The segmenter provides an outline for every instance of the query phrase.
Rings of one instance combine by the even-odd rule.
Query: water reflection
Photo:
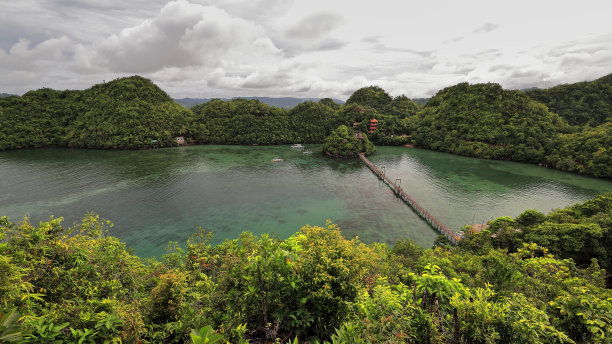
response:
[[[236,236],[246,230],[256,233],[277,233],[281,237],[288,237],[305,224],[322,225],[327,218],[338,223],[346,237],[357,235],[365,241],[395,242],[398,238],[411,238],[424,246],[430,246],[437,235],[404,204],[357,159],[332,159],[320,154],[320,146],[308,145],[314,154],[306,155],[287,146],[200,146],[140,151],[106,151],[50,149],[0,152],[0,214],[16,219],[28,214],[34,221],[44,220],[51,214],[65,217],[69,225],[88,211],[94,211],[115,223],[114,233],[143,256],[160,255],[169,240],[182,242],[200,225],[215,232],[214,244]],[[601,192],[612,191],[612,182],[578,176],[528,165],[487,161],[400,147],[380,147],[370,160],[385,167],[389,176],[402,179],[402,185],[429,210],[451,228],[457,229],[476,218],[481,220],[503,215],[516,215],[528,207],[545,211],[587,199]],[[283,156],[284,162],[276,163],[269,161],[276,156]]]

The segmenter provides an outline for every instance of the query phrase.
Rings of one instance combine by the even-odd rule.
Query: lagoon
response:
[[[331,159],[320,153],[320,145],[307,145],[314,153],[307,155],[289,146],[223,146],[207,145],[138,151],[113,151],[66,149],[43,149],[0,152],[0,216],[7,216],[15,221],[27,215],[32,222],[44,221],[52,215],[64,217],[64,225],[69,226],[90,210],[115,223],[110,234],[120,238],[139,255],[145,257],[162,255],[169,240],[181,243],[200,226],[214,232],[213,244],[235,238],[244,230],[257,234],[272,233],[284,239],[306,224],[323,225],[327,219],[339,225],[345,237],[359,236],[362,241],[392,243],[407,237],[428,248],[438,235],[383,184],[357,159]],[[477,159],[424,150],[399,147],[377,147],[377,152],[368,158],[375,164],[384,166],[391,179],[401,178],[404,189],[451,229],[458,230],[464,225],[484,222],[500,216],[516,216],[526,209],[536,209],[546,213],[555,208],[564,207],[612,190],[612,182],[521,163]],[[276,156],[283,157],[283,162],[271,162]]]

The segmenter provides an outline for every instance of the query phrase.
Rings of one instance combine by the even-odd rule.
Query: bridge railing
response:
[[[439,232],[447,237],[451,242],[456,243],[462,239],[454,233],[424,208],[413,198],[404,191],[401,186],[390,180],[386,174],[372,163],[361,153],[359,157],[378,177],[394,191],[395,195],[401,199],[410,206],[431,226]]]

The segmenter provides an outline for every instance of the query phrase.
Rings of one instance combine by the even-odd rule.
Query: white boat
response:
[[[283,160],[283,159],[279,157],[275,157],[270,161],[273,162],[282,162]]]
[[[300,144],[295,144],[291,146],[291,148],[298,149],[304,149],[305,147],[304,145]]]

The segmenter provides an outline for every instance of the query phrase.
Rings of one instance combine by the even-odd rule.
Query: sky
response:
[[[430,97],[443,88],[462,82],[496,82],[509,89],[550,86],[594,79],[612,73],[612,0],[528,0],[499,1],[447,0],[369,0],[10,0],[0,0],[0,92],[18,94],[44,87],[59,89],[85,89],[95,84],[125,76],[140,75],[150,79],[174,98],[192,97],[199,98],[249,96],[334,98],[345,100],[359,87],[379,85],[393,96],[405,95],[411,98]]]

